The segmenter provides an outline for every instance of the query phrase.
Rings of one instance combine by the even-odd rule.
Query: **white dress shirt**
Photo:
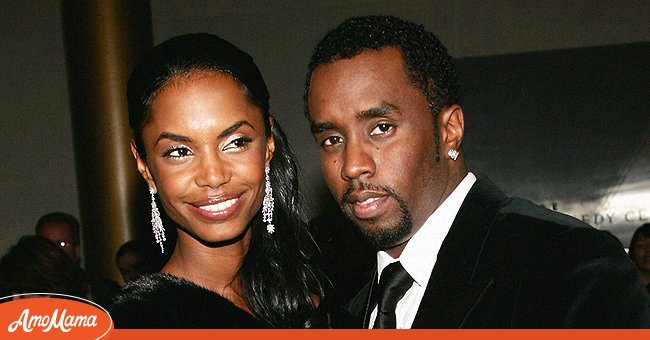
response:
[[[385,266],[398,260],[414,280],[413,284],[398,303],[396,309],[396,325],[398,329],[407,329],[411,328],[429,280],[441,246],[467,194],[475,182],[477,178],[470,171],[453,191],[433,213],[407,243],[399,258],[395,259],[382,250],[377,253],[378,273],[378,280]],[[377,306],[371,314],[369,326],[371,329],[377,314]]]

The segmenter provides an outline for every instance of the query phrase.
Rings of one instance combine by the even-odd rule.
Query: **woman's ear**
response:
[[[439,123],[441,141],[445,147],[442,151],[446,154],[450,149],[457,150],[461,147],[464,131],[464,114],[461,106],[457,104],[452,105],[442,109],[438,116],[438,125]]]
[[[265,157],[265,166],[267,166],[268,167],[273,156],[275,149],[275,141],[273,135],[274,123],[275,125],[274,120],[272,116],[269,116],[270,131],[269,136],[267,136],[266,148]]]
[[[134,140],[131,140],[130,147],[137,164],[137,168],[142,177],[144,178],[150,188],[152,188],[157,191],[157,188],[154,181],[148,166],[145,160],[140,156],[138,151]]]

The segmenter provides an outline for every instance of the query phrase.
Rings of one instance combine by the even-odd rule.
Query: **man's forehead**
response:
[[[67,236],[71,236],[72,232],[72,228],[69,224],[62,222],[50,222],[52,223],[47,223],[42,226],[41,229],[41,233],[46,234],[57,234],[61,235],[64,234]]]
[[[367,94],[376,91],[384,91],[390,93],[414,86],[408,78],[401,54],[398,50],[390,48],[386,49],[366,51],[349,59],[342,59],[318,66],[311,75],[310,86],[307,97],[309,107],[326,105],[329,103],[336,102],[344,97],[355,103],[365,98],[358,94]],[[376,102],[368,105],[378,105]]]

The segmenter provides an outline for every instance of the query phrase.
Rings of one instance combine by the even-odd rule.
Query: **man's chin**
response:
[[[405,225],[398,223],[391,226],[382,226],[376,223],[370,223],[366,220],[362,221],[355,221],[356,225],[360,229],[360,233],[364,239],[379,249],[383,250],[392,248],[398,246],[406,241],[411,233],[411,228],[409,225]]]
[[[360,230],[364,235],[368,234],[369,235],[376,233],[381,233],[383,228],[379,220],[374,218],[370,219],[362,219],[358,218],[353,214],[347,211],[346,212],[347,218],[353,222],[356,227],[360,229]]]
[[[398,204],[394,207],[384,207],[380,213],[376,214],[371,218],[361,218],[355,215],[350,206],[341,205],[345,214],[359,229],[361,236],[377,248],[383,250],[392,248],[404,243],[410,237],[413,227],[411,215],[404,201],[394,194],[393,196]]]

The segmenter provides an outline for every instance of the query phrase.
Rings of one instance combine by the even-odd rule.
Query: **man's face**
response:
[[[308,106],[313,136],[319,149],[322,169],[327,185],[346,215],[359,226],[363,234],[378,247],[385,250],[405,244],[444,199],[447,173],[442,171],[437,156],[436,123],[430,110],[425,96],[408,81],[400,51],[393,48],[385,48],[378,51],[366,51],[350,59],[340,60],[317,67],[312,74],[308,96]]]
[[[145,274],[150,273],[154,271],[149,264],[149,262],[141,256],[141,255],[134,251],[127,251],[120,256],[117,260],[117,266],[120,273],[125,283],[127,283]]]
[[[635,262],[637,266],[641,271],[646,272],[650,272],[650,238],[647,238],[640,234],[638,240],[636,241],[634,254]]]
[[[60,247],[76,262],[80,262],[80,245],[75,241],[71,227],[65,223],[47,223],[41,227],[39,235],[48,239]]]

